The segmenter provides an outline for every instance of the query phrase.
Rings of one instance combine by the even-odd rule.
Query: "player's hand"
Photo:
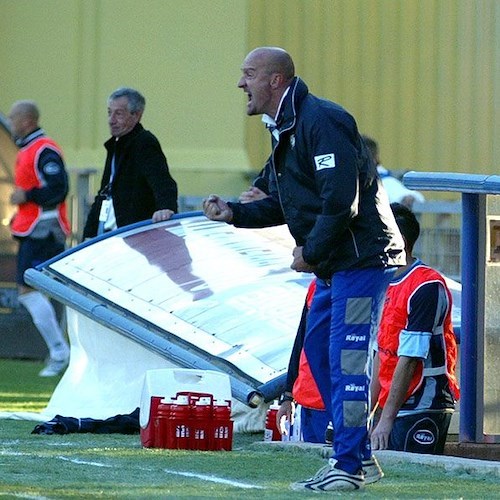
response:
[[[218,196],[212,194],[207,198],[203,200],[203,210],[205,215],[210,219],[216,221],[231,222],[233,217],[233,213],[231,209],[227,203]]]
[[[381,418],[380,420],[372,432],[370,437],[372,450],[383,450],[388,449],[389,442],[389,438],[392,428],[392,422],[388,422]]]
[[[310,265],[304,261],[302,253],[303,251],[303,247],[295,247],[293,251],[293,261],[290,267],[294,270],[298,272],[313,273],[315,266]]]

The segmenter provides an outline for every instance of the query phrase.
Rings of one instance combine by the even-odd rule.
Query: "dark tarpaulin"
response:
[[[140,428],[139,423],[139,408],[136,408],[132,413],[124,415],[118,415],[110,417],[104,420],[88,418],[82,418],[64,417],[58,414],[50,421],[37,425],[32,432],[32,434],[43,434],[47,435],[56,434],[81,433],[85,433],[106,434],[110,433],[131,434],[139,433]]]

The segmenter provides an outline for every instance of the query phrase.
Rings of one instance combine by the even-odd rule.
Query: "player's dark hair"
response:
[[[413,250],[414,245],[418,238],[420,233],[420,225],[414,213],[407,207],[399,203],[392,203],[391,207],[397,224],[403,237],[405,238],[409,253]]]

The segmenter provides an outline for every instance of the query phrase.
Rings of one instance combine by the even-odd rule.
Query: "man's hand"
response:
[[[10,198],[10,202],[15,205],[20,205],[26,202],[27,201],[26,196],[26,192],[22,189],[18,187],[17,187],[13,193],[12,193]]]
[[[381,413],[380,419],[371,434],[371,442],[373,450],[380,450],[387,449],[389,442],[389,437],[399,410],[406,400],[409,386],[418,365],[423,363],[422,359],[405,356],[399,356],[397,364],[392,378],[391,385],[387,399]]]
[[[173,210],[167,209],[162,209],[154,212],[152,218],[152,222],[154,223],[169,220],[174,214]]]
[[[287,420],[293,426],[294,418],[295,406],[292,401],[284,401],[280,405],[278,411],[276,415],[276,425],[281,435],[287,435],[287,432],[285,424]]]
[[[389,441],[389,437],[392,430],[393,425],[393,421],[382,416],[376,426],[372,432],[370,437],[372,450],[383,450],[388,449]]]
[[[213,194],[206,198],[203,202],[203,210],[206,217],[212,220],[216,221],[231,222],[233,218],[233,213],[231,209],[227,203],[218,196]]]
[[[315,267],[308,264],[304,261],[302,253],[303,251],[303,247],[295,247],[293,251],[293,261],[290,267],[294,270],[298,272],[303,272],[310,273],[314,272]]]
[[[248,190],[241,193],[238,200],[241,203],[247,203],[260,200],[266,198],[268,195],[264,192],[258,188],[254,186],[252,186]]]

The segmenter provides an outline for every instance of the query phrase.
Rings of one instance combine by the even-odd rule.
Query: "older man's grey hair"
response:
[[[122,97],[126,97],[128,101],[127,109],[130,113],[143,112],[145,108],[145,98],[141,93],[134,89],[126,87],[120,87],[111,94],[108,99],[108,104],[113,101]]]

